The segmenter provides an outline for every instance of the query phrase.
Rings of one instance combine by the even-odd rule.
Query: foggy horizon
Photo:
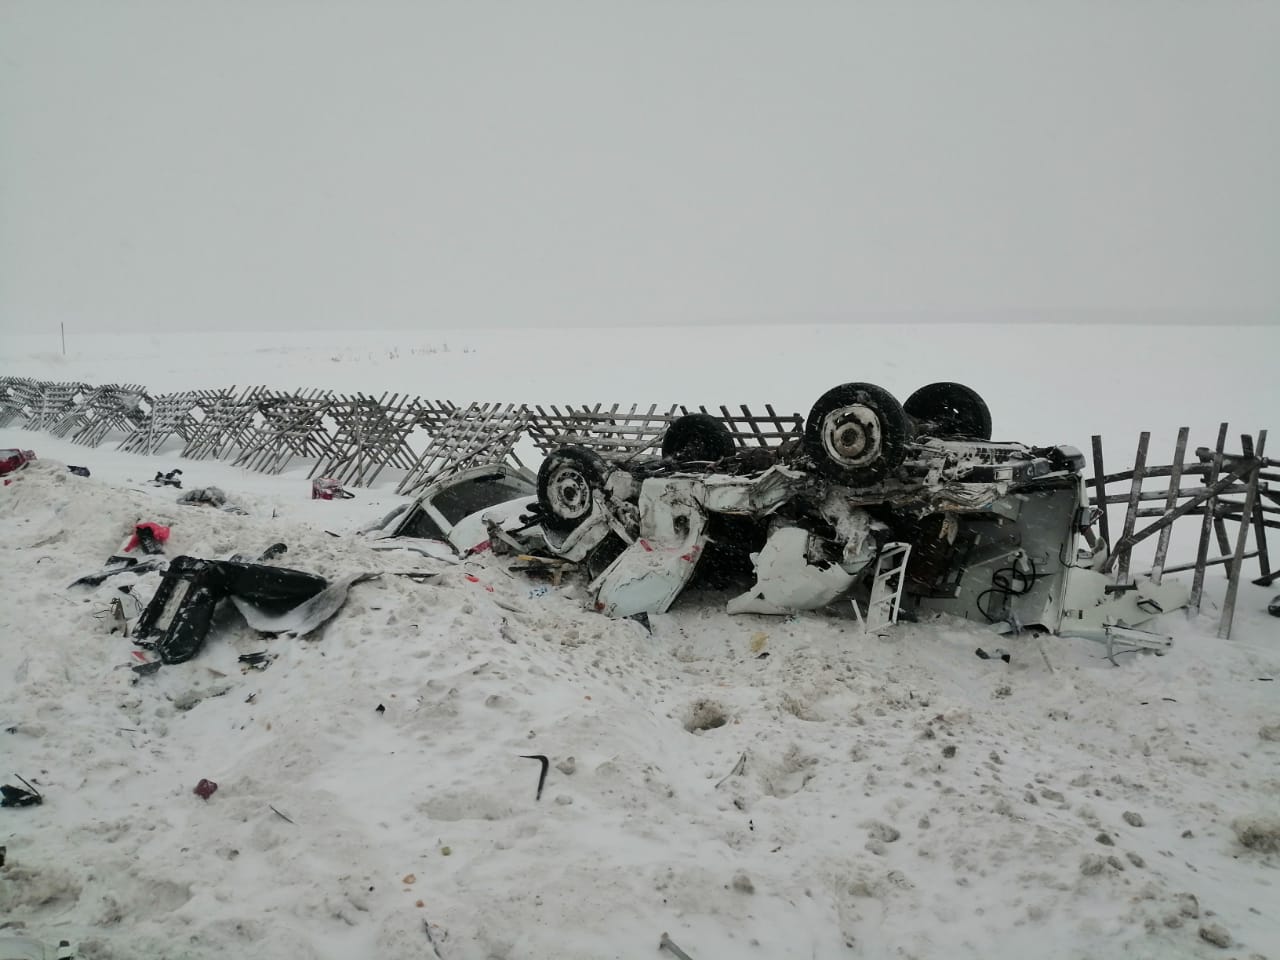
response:
[[[301,330],[887,323],[1276,324],[1280,311],[1280,2],[1241,0],[1212,4],[1015,5],[987,0],[911,4],[572,4],[226,3],[212,6],[121,0],[108,4],[12,1],[0,7],[0,333],[88,330]]]

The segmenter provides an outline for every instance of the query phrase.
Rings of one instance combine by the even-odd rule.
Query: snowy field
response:
[[[44,791],[43,806],[0,810],[0,924],[52,942],[65,937],[93,960],[255,957],[501,960],[657,957],[663,931],[696,960],[739,958],[1280,958],[1280,623],[1264,610],[1273,590],[1242,584],[1232,640],[1215,639],[1224,575],[1211,571],[1201,617],[1169,614],[1157,624],[1177,639],[1168,656],[1125,656],[1113,667],[1092,642],[1049,637],[1008,640],[1011,663],[975,657],[992,636],[963,620],[900,625],[882,638],[857,635],[844,609],[784,618],[724,615],[724,595],[688,594],[645,629],[583,611],[577,584],[547,590],[491,558],[462,568],[410,554],[376,553],[350,534],[397,502],[392,477],[346,501],[309,501],[306,464],[274,477],[169,454],[142,458],[5,428],[0,446],[34,447],[41,457],[0,494],[0,781],[20,773]],[[763,403],[802,413],[825,388],[853,379],[880,383],[901,397],[931,380],[960,379],[988,398],[998,438],[1080,446],[1102,432],[1112,470],[1129,467],[1138,430],[1152,430],[1152,460],[1168,462],[1179,425],[1209,445],[1222,419],[1237,433],[1276,426],[1278,327],[1029,327],[969,325],[313,334],[69,336],[65,359],[55,336],[0,337],[0,374],[145,384],[154,392],[235,384],[401,392],[457,401]],[[309,640],[263,640],[229,611],[199,658],[138,679],[129,668],[133,647],[98,618],[121,579],[70,591],[67,583],[100,567],[138,521],[171,525],[167,554],[221,557],[286,542],[285,564],[332,578],[364,570],[389,574],[356,586],[339,616]],[[175,504],[173,491],[144,481],[176,466],[189,487],[218,484],[248,512],[242,516]],[[275,657],[265,670],[242,669],[237,655],[265,650]],[[542,797],[536,801],[534,753],[553,762]],[[220,785],[208,802],[191,793],[201,777]],[[439,570],[426,585],[389,573]],[[136,580],[145,597],[160,580],[154,572]],[[68,475],[63,463],[88,465],[91,478]]]

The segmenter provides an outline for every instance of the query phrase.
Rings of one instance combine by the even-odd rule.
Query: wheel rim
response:
[[[883,437],[879,418],[873,409],[863,404],[852,404],[832,411],[824,417],[822,429],[822,443],[827,456],[840,465],[852,468],[866,466],[876,461],[880,455]]]
[[[591,487],[584,473],[573,464],[565,464],[553,470],[547,485],[548,504],[556,516],[565,520],[576,520],[585,517],[591,510]]]

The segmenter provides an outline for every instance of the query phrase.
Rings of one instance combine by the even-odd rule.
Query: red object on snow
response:
[[[14,448],[7,449],[0,449],[0,476],[6,475],[20,468],[29,462],[37,459],[33,450],[22,450]]]
[[[312,480],[311,495],[312,499],[332,500],[336,498],[343,499],[351,499],[353,495],[344,490],[340,481],[332,478],[316,478]]]
[[[201,779],[193,790],[196,795],[207,801],[218,788],[217,783],[207,779]]]
[[[138,531],[144,530],[149,531],[153,540],[161,544],[167,541],[171,528],[151,522],[136,525],[135,532],[124,548],[124,552],[130,552],[139,546],[140,540]]]

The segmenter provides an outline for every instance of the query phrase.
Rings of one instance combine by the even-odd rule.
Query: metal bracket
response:
[[[1118,654],[1136,652],[1143,649],[1161,655],[1173,646],[1173,637],[1113,624],[1105,624],[1103,628],[1105,632],[1106,657],[1116,666],[1115,656]]]

